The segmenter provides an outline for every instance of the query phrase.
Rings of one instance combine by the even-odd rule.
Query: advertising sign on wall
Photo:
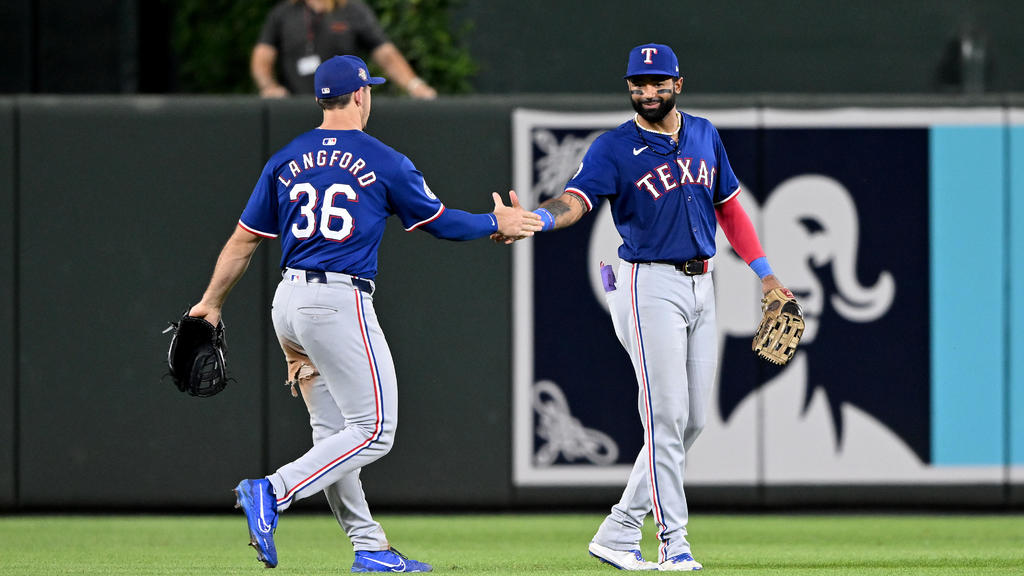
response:
[[[781,369],[756,360],[749,347],[759,316],[760,282],[718,231],[714,276],[718,306],[719,362],[707,427],[687,458],[690,484],[751,485],[1002,482],[1006,468],[1005,449],[1010,440],[1004,398],[1006,357],[1000,345],[943,341],[950,314],[941,303],[956,299],[960,289],[947,286],[950,270],[965,271],[935,248],[949,243],[948,255],[973,252],[971,268],[981,293],[993,295],[976,309],[979,321],[1003,325],[999,317],[1008,299],[1002,291],[1002,254],[990,254],[985,244],[957,247],[978,228],[995,235],[1003,234],[1002,218],[990,223],[987,210],[1005,197],[1000,110],[883,110],[849,109],[808,112],[765,109],[687,111],[710,119],[718,128],[743,191],[739,197],[756,228],[774,271],[799,299],[806,314],[807,330],[795,359]],[[643,441],[633,369],[612,328],[598,270],[601,262],[617,265],[618,238],[607,205],[601,204],[572,228],[541,234],[515,245],[514,479],[517,485],[623,485]],[[560,113],[520,110],[514,113],[514,179],[524,205],[533,206],[560,193],[596,136],[630,118],[632,113]],[[952,347],[960,358],[981,363],[964,383],[963,362],[949,365],[938,359]],[[965,433],[963,411],[984,421]],[[970,182],[970,198],[957,186]]]

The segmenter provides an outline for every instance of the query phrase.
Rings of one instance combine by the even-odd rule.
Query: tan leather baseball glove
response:
[[[785,288],[774,288],[762,298],[762,317],[753,340],[752,349],[759,357],[776,364],[783,365],[792,359],[804,331],[804,323],[802,310],[791,291]]]

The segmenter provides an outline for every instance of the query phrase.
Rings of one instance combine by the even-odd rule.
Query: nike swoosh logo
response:
[[[634,156],[638,156],[641,153],[646,149],[649,147],[647,146],[643,146],[645,147],[638,148],[634,148],[633,151]]]
[[[401,569],[394,571],[398,572],[403,572],[405,568],[405,563],[403,559],[397,564],[390,564],[386,563],[367,557],[362,559],[364,559],[378,564],[384,567],[392,569],[399,568]]]
[[[266,521],[263,515],[265,510],[264,503],[264,495],[261,491],[260,498],[260,516],[258,519],[258,527],[261,532],[266,533],[271,533],[271,527]]]

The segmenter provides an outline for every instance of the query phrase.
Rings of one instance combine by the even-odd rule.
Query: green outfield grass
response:
[[[1005,515],[697,515],[691,519],[690,538],[696,558],[705,564],[705,574],[794,574],[865,575],[920,574],[933,575],[1024,574],[1024,517]],[[0,516],[0,575],[51,576],[66,574],[126,575],[246,575],[267,573],[250,548],[243,515],[222,516]],[[500,514],[496,515],[383,515],[379,517],[394,545],[411,557],[433,563],[437,573],[510,575],[585,574],[615,574],[615,570],[587,556],[586,546],[602,517],[598,514]],[[314,575],[348,573],[353,557],[350,545],[327,512],[322,515],[283,515],[276,533],[280,564],[272,575]],[[652,526],[647,527],[643,551],[649,559],[656,555]]]

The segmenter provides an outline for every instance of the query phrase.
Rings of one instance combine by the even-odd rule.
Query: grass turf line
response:
[[[1016,515],[697,515],[691,519],[689,538],[696,558],[713,574],[942,575],[1024,574],[1024,516]],[[243,515],[223,516],[0,516],[0,575],[111,575],[260,574],[264,571],[249,543]],[[394,545],[410,557],[432,563],[437,573],[502,575],[611,574],[618,573],[587,555],[586,546],[603,517],[589,514],[500,514],[492,515],[383,515],[379,518]],[[271,575],[348,573],[353,556],[350,544],[328,512],[321,515],[283,515],[276,535],[280,564]],[[653,527],[647,522],[642,549],[647,559],[657,556]]]

